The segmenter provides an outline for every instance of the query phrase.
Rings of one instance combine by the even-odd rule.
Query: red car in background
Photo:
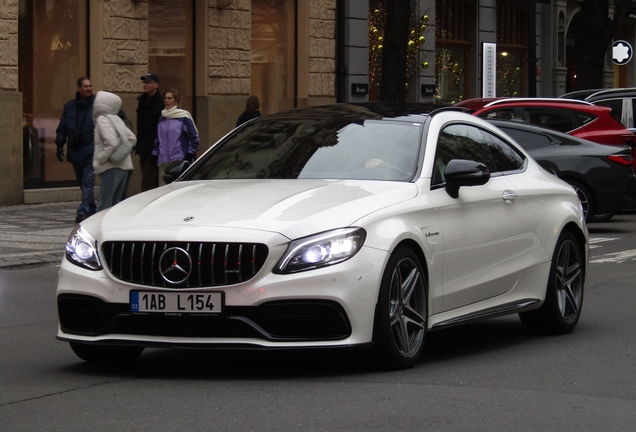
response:
[[[611,109],[607,107],[594,105],[588,102],[577,100],[530,98],[476,98],[459,102],[455,106],[469,109],[473,115],[484,118],[514,119],[545,127],[602,144],[613,145],[623,145],[627,144],[631,146],[633,165],[636,172],[636,136],[611,114]]]

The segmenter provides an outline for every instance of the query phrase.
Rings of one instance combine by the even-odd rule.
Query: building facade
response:
[[[80,199],[71,165],[55,159],[55,133],[64,103],[74,97],[78,77],[90,76],[95,91],[105,90],[119,94],[128,117],[135,123],[137,98],[143,91],[140,77],[151,71],[160,77],[160,91],[176,88],[182,95],[181,107],[192,112],[201,136],[201,152],[232,129],[250,94],[260,97],[262,113],[335,102],[362,102],[379,98],[377,58],[382,46],[384,0],[0,0],[0,18],[0,122],[3,156],[0,160],[0,205]],[[579,0],[413,0],[413,10],[406,98],[411,101],[434,101],[444,106],[484,94],[484,83],[492,81],[497,96],[558,96],[572,88],[575,78],[570,59],[574,41],[569,29],[579,9]],[[604,87],[634,86],[634,63],[614,67],[608,54]],[[634,44],[634,25],[629,20],[616,37]],[[135,170],[127,193],[136,194],[140,188],[139,173]]]

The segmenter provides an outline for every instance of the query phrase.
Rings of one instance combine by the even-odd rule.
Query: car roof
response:
[[[530,132],[547,134],[556,136],[565,139],[577,141],[588,141],[579,137],[561,132],[554,129],[549,128],[533,124],[518,120],[496,119],[492,119],[486,118],[485,120],[497,127],[506,127],[523,130],[526,130]]]
[[[485,105],[484,107],[490,107],[498,105],[509,104],[540,104],[544,105],[547,103],[553,103],[559,105],[563,104],[591,106],[594,105],[589,102],[575,99],[547,98],[507,98],[493,101]]]
[[[261,119],[290,118],[335,118],[388,119],[423,122],[428,118],[433,116],[440,112],[448,111],[467,112],[465,108],[440,106],[432,103],[398,102],[365,102],[363,103],[340,103],[302,108],[278,112],[261,117]]]
[[[594,147],[599,149],[607,149],[609,154],[617,153],[619,149],[628,149],[631,147],[627,145],[613,145],[609,146],[604,144],[597,143],[578,136],[568,134],[552,129],[532,124],[517,120],[495,119],[483,119],[498,128],[507,128],[527,131],[532,133],[536,133],[553,136],[560,141],[572,141],[577,142],[583,145]]]
[[[557,98],[561,99],[571,99],[584,100],[589,96],[599,91],[604,90],[602,89],[587,89],[583,90],[580,90],[567,93],[562,95]]]
[[[611,89],[605,89],[599,90],[587,96],[585,100],[591,102],[608,98],[632,97],[636,97],[636,88],[615,88]]]
[[[461,107],[473,110],[479,109],[491,102],[502,99],[503,98],[496,98],[492,97],[490,98],[473,98],[464,100],[459,102],[454,105],[456,107]]]

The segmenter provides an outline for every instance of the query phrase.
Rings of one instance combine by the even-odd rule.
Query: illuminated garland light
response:
[[[369,43],[370,47],[369,64],[369,71],[371,86],[375,86],[380,82],[382,74],[381,68],[384,39],[384,30],[385,14],[383,2],[379,2],[376,8],[369,11]],[[411,26],[407,43],[407,56],[406,81],[417,71],[418,67],[425,69],[429,66],[429,62],[423,62],[418,65],[417,61],[419,49],[426,41],[425,33],[428,27],[429,16],[425,13],[418,19],[416,14],[413,13],[411,17]],[[404,85],[408,90],[408,81]]]

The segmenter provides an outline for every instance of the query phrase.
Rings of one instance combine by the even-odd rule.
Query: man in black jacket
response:
[[[137,137],[136,152],[140,158],[139,160],[142,172],[142,177],[141,192],[146,191],[158,186],[158,169],[155,157],[151,155],[157,135],[157,127],[159,118],[164,107],[164,102],[159,87],[159,77],[155,74],[149,73],[141,77],[144,88],[144,93],[138,97],[137,118]]]
[[[82,200],[77,210],[76,223],[80,222],[96,212],[96,206],[94,198],[94,182],[95,176],[93,166],[94,140],[94,125],[92,116],[94,96],[92,92],[92,83],[88,77],[80,77],[77,83],[77,90],[75,98],[65,104],[60,122],[56,132],[56,137],[55,141],[57,146],[56,157],[61,162],[64,156],[64,145],[68,142],[66,159],[73,165],[75,175],[82,193]]]

